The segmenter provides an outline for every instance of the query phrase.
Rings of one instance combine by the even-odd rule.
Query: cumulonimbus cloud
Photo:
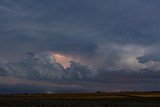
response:
[[[105,84],[116,83],[113,89],[117,89],[121,87],[121,83],[123,82],[130,86],[126,81],[133,82],[132,86],[136,86],[148,89],[151,87],[159,89],[158,86],[151,86],[151,82],[155,84],[159,81],[159,65],[160,60],[159,55],[160,54],[159,50],[160,34],[159,30],[160,26],[159,6],[160,1],[136,0],[124,0],[120,1],[114,0],[111,1],[107,0],[100,0],[102,1],[94,0],[90,1],[82,0],[61,0],[47,1],[43,2],[42,0],[23,0],[19,1],[13,0],[0,0],[0,11],[1,15],[0,20],[1,21],[0,28],[0,76],[7,78],[11,76],[15,78],[24,78],[28,81],[30,80],[39,81],[41,80],[49,82],[61,82],[65,84],[75,83],[74,85],[80,89],[88,87],[97,89],[99,84],[103,83],[101,89],[106,88]],[[42,53],[50,51],[77,58],[80,63],[71,60],[70,67],[65,68],[59,63],[55,62],[55,59],[48,53]],[[29,52],[28,51],[36,54],[29,53],[24,59],[24,53]],[[146,85],[139,84],[143,82]],[[16,84],[24,84],[24,82]],[[129,89],[135,88],[133,87]]]
[[[57,82],[63,84],[69,84],[73,83],[76,85],[79,81],[83,81],[85,84],[95,82],[100,84],[103,83],[125,83],[127,84],[132,83],[145,82],[143,81],[150,82],[159,81],[159,76],[160,72],[156,69],[157,64],[160,65],[158,64],[160,63],[151,61],[144,64],[147,68],[144,69],[142,68],[138,70],[137,69],[131,70],[133,69],[111,69],[106,67],[102,68],[96,69],[96,74],[94,69],[86,65],[84,65],[79,62],[72,61],[69,63],[71,63],[69,67],[65,68],[60,64],[56,62],[52,54],[54,53],[46,52],[46,53],[36,54],[37,55],[31,54],[27,54],[27,56],[19,61],[14,63],[9,63],[1,64],[0,66],[0,70],[1,78],[10,77],[20,78],[25,79],[31,81],[41,81],[52,82],[56,83]],[[14,83],[17,84],[23,84],[24,82],[20,83]]]

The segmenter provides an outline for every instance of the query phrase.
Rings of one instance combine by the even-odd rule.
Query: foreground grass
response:
[[[160,93],[147,93],[143,92],[139,93],[131,93],[127,92],[129,93],[79,93],[55,94],[36,94],[18,95],[1,95],[0,98],[0,107],[160,107]]]

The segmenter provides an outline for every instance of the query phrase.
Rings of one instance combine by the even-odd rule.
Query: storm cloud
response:
[[[118,1],[103,0],[99,1],[95,0],[81,1],[74,0],[48,1],[39,0],[31,1],[20,1],[10,0],[8,1],[2,0],[0,8],[1,18],[1,25],[0,23],[1,31],[1,37],[0,42],[1,48],[1,59],[13,59],[23,56],[26,51],[42,52],[50,50],[54,51],[68,54],[84,56],[89,56],[94,54],[99,45],[109,43],[131,44],[148,45],[159,43],[159,14],[158,15],[159,9],[155,1],[151,2],[147,0],[146,1],[142,0],[138,1],[131,0],[127,1],[126,0]],[[6,55],[6,53],[14,53],[11,55]]]
[[[13,76],[14,78],[30,80],[38,82],[39,81],[45,81],[64,84],[62,81],[66,81],[66,84],[71,84],[78,85],[77,90],[91,90],[87,88],[88,84],[92,87],[94,85],[96,90],[98,86],[106,90],[107,85],[113,84],[109,90],[120,89],[119,84],[126,84],[126,89],[131,89],[144,90],[142,89],[155,90],[160,88],[157,84],[160,73],[160,53],[159,49],[160,45],[160,33],[159,28],[160,26],[159,1],[151,0],[120,0],[122,1],[114,0],[56,0],[52,1],[36,0],[1,0],[0,3],[0,77],[8,78]],[[71,57],[72,59],[69,66],[65,69],[61,63],[54,61],[53,53],[61,54],[67,57]],[[130,86],[127,81],[133,82]],[[65,87],[66,90],[71,90],[73,89]],[[134,86],[140,87],[142,88],[133,88]],[[83,84],[79,84],[80,80]],[[95,84],[92,84],[91,84],[94,80]],[[28,84],[32,87],[33,84]],[[107,84],[104,88],[104,84]],[[19,84],[24,84],[24,82]]]
[[[101,90],[111,91],[130,90],[132,91],[137,90],[147,90],[145,91],[157,90],[160,88],[158,84],[160,81],[160,72],[158,68],[157,67],[159,63],[158,62],[150,61],[145,64],[141,64],[143,65],[147,67],[148,68],[137,70],[126,69],[116,70],[105,67],[98,69],[93,68],[86,65],[81,64],[80,62],[70,61],[70,65],[66,68],[64,68],[61,64],[56,62],[51,52],[44,52],[46,53],[36,54],[30,54],[28,52],[26,57],[16,62],[9,63],[4,63],[0,65],[0,75],[1,73],[0,80],[1,80],[0,85],[4,87],[0,91],[2,93],[4,88],[6,88],[4,93],[22,93],[27,92],[31,93],[38,92],[47,92],[45,93],[54,92],[74,92],[79,91],[81,92]],[[118,86],[122,85],[125,87],[120,87]],[[23,86],[25,89],[27,90],[23,90]],[[14,89],[18,88],[17,90]],[[150,88],[145,88],[148,87]]]

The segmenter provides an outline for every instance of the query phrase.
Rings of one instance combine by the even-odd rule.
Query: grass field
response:
[[[160,107],[160,93],[158,92],[121,92],[123,93],[117,92],[113,92],[115,93],[77,93],[51,94],[26,94],[4,95],[0,95],[0,107]]]

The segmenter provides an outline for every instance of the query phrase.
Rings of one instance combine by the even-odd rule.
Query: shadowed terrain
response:
[[[160,105],[160,93],[158,92],[124,92],[104,93],[98,92],[96,93],[77,93],[51,94],[27,94],[1,95],[0,98],[0,107],[159,107]]]

